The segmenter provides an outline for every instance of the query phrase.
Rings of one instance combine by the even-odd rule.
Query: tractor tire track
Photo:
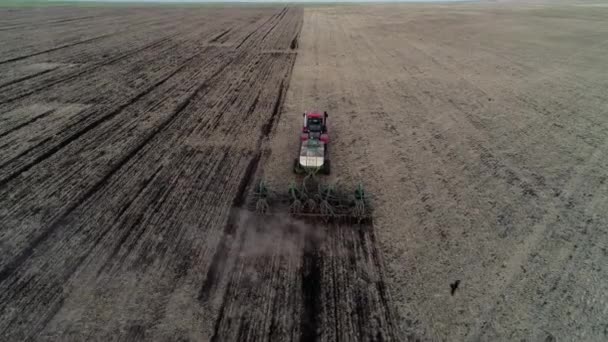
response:
[[[58,84],[76,79],[88,73],[96,70],[101,67],[111,65],[126,59],[148,49],[152,49],[169,41],[173,37],[178,35],[176,33],[139,48],[127,52],[94,65],[86,67],[56,79],[53,79],[49,82],[45,82],[43,85],[15,96],[1,100],[0,104],[8,104],[48,89]]]
[[[11,58],[3,60],[0,60],[0,65],[21,60],[32,57],[51,52],[70,47],[74,46],[88,43],[96,41],[102,39],[120,34],[121,32],[114,32],[107,34],[101,35],[80,41],[73,43],[63,45],[49,49],[44,50],[33,53],[26,55]]]
[[[123,111],[124,109],[133,104],[160,86],[176,74],[181,70],[186,67],[187,63],[195,58],[197,56],[192,56],[180,67],[174,70],[164,77],[134,97],[111,112],[98,118],[81,129],[73,135],[70,136],[41,155],[37,157],[31,162],[26,164],[0,180],[0,189],[6,184],[31,168],[59,151],[64,147],[71,143],[104,122],[110,120]],[[4,162],[0,169],[25,154],[33,150],[35,150],[38,144],[30,149],[26,150],[23,154]],[[188,104],[185,102],[184,106]],[[0,270],[0,276],[2,273]]]
[[[35,73],[21,77],[15,79],[2,84],[0,84],[0,89],[7,87],[20,82],[29,80],[36,77],[43,75],[55,70],[58,68],[53,68],[51,69],[45,70]]]
[[[2,132],[0,132],[0,138],[19,130],[20,129],[41,119],[46,117],[55,111],[55,109],[51,109],[43,112],[24,122],[8,128],[8,129]],[[0,170],[2,167],[4,166],[0,166]]]

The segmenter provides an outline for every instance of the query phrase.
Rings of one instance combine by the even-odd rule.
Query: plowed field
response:
[[[223,313],[218,319],[220,305],[229,309],[232,298],[223,303],[223,294],[207,276],[214,267],[233,203],[237,200],[259,158],[261,143],[275,122],[295,58],[295,48],[302,21],[302,10],[293,8],[175,9],[147,7],[139,8],[47,8],[41,11],[27,9],[1,12],[2,43],[0,47],[0,223],[0,334],[3,340],[40,339],[167,339],[224,340],[234,326]],[[244,326],[242,334],[263,334],[264,330]],[[254,317],[255,312],[242,312],[241,317]],[[280,331],[276,334],[300,334]]]
[[[139,6],[61,7],[0,9],[0,340],[90,340],[295,341],[512,340],[553,341],[557,339],[601,341],[608,339],[608,146],[607,7],[533,1],[525,2],[298,7],[256,6]],[[374,219],[363,224],[326,223],[321,220],[297,220],[286,215],[259,216],[245,210],[255,181],[265,179],[274,191],[284,191],[295,178],[291,170],[303,111],[313,109],[329,111],[331,175],[322,179],[352,189],[361,181],[373,195]]]

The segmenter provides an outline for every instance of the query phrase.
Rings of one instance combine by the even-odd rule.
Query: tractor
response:
[[[305,112],[303,115],[304,120],[302,130],[300,137],[299,156],[294,159],[294,172],[298,174],[307,174],[320,172],[327,175],[330,173],[330,164],[328,148],[329,142],[329,137],[327,125],[328,113],[325,111],[322,113],[314,111],[312,112]]]
[[[328,156],[329,137],[327,123],[328,116],[327,112],[305,112],[303,116],[304,120],[300,135],[299,154],[294,161],[294,172],[306,175],[299,180],[291,182],[286,192],[278,192],[272,191],[264,180],[260,180],[253,190],[253,195],[248,203],[248,209],[261,215],[275,215],[287,211],[291,216],[309,220],[338,221],[359,224],[372,222],[372,208],[369,194],[365,190],[362,184],[358,185],[354,191],[322,180],[317,174],[330,174],[330,162]]]

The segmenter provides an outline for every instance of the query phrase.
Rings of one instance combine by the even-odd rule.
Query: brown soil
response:
[[[608,336],[608,230],[607,94],[608,84],[605,67],[608,50],[608,8],[565,5],[479,4],[426,4],[306,8],[295,65],[283,113],[272,142],[272,155],[264,168],[265,176],[276,188],[284,189],[291,178],[289,161],[295,154],[302,111],[313,109],[326,110],[330,113],[332,180],[353,186],[362,181],[375,196],[376,212],[372,233],[384,257],[389,294],[398,312],[400,328],[406,336],[431,340],[606,340]]]
[[[137,9],[47,8],[42,16],[37,10],[2,11],[0,121],[0,220],[3,224],[0,239],[0,334],[3,340],[42,339],[57,340],[176,339],[207,340],[215,336],[222,340],[225,323],[218,318],[223,292],[211,292],[209,301],[199,296],[225,233],[231,207],[238,197],[249,166],[259,159],[261,142],[272,126],[296,56],[290,47],[302,24],[302,10],[293,8],[234,8],[230,9],[145,7]]]
[[[495,340],[604,340],[608,338],[608,243],[607,79],[604,68],[608,47],[608,7],[532,3],[427,4],[290,8],[264,7],[127,7],[18,9],[0,11],[0,337],[4,340],[115,340],[282,341]],[[303,111],[313,108],[330,112],[332,176],[324,179],[353,189],[360,181],[374,194],[375,217],[372,223],[352,225],[304,221],[282,216],[260,218],[244,209],[255,180],[265,178],[275,191],[287,191]]]

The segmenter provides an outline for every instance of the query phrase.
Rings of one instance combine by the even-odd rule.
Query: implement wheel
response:
[[[321,173],[325,175],[329,175],[330,173],[330,160],[328,159],[326,159],[323,164],[320,171],[321,171]]]
[[[303,174],[305,171],[299,163],[299,158],[295,158],[294,161],[293,169],[294,173],[299,174]]]

